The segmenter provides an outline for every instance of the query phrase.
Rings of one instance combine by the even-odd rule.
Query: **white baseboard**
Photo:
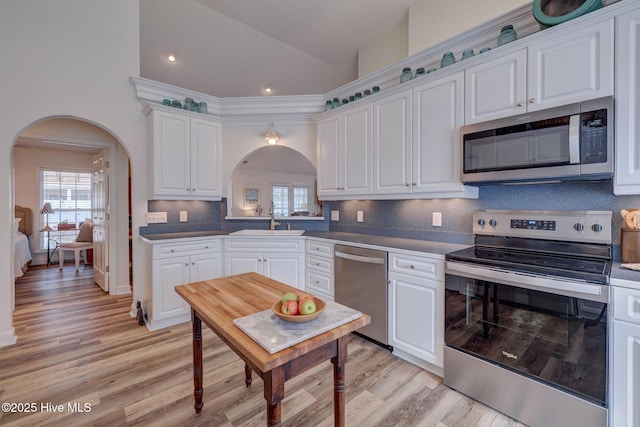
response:
[[[17,341],[17,337],[15,334],[15,328],[11,328],[10,330],[2,333],[0,333],[0,347],[2,347],[12,345],[16,343]]]

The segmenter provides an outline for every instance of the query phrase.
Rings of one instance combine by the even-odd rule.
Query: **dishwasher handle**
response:
[[[337,251],[333,253],[338,257],[351,260],[365,263],[376,264],[385,264],[385,258],[371,257],[356,255],[351,254]]]

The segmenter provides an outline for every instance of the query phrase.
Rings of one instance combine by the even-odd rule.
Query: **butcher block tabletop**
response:
[[[277,352],[272,355],[234,324],[234,320],[269,309],[287,292],[300,292],[300,290],[256,273],[247,273],[177,286],[176,291],[197,313],[200,319],[207,325],[228,345],[245,356],[260,371],[265,372],[282,365],[364,326],[370,323],[370,317],[365,314],[358,318]]]

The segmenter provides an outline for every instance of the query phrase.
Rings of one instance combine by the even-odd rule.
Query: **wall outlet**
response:
[[[357,222],[364,222],[363,213],[363,211],[357,211]]]
[[[167,223],[167,212],[147,212],[146,215],[146,222],[147,224],[158,223]]]
[[[180,222],[187,222],[188,220],[188,212],[186,211],[180,211],[179,215],[181,216],[179,218]]]
[[[432,215],[432,226],[435,227],[441,227],[442,225],[442,213],[440,212],[433,212]]]
[[[339,221],[339,211],[337,210],[331,210],[331,221]]]

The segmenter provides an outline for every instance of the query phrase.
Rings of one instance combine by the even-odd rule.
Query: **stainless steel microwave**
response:
[[[523,182],[576,179],[605,179],[613,177],[613,97],[606,97],[583,102],[462,127],[462,183],[494,183]]]

